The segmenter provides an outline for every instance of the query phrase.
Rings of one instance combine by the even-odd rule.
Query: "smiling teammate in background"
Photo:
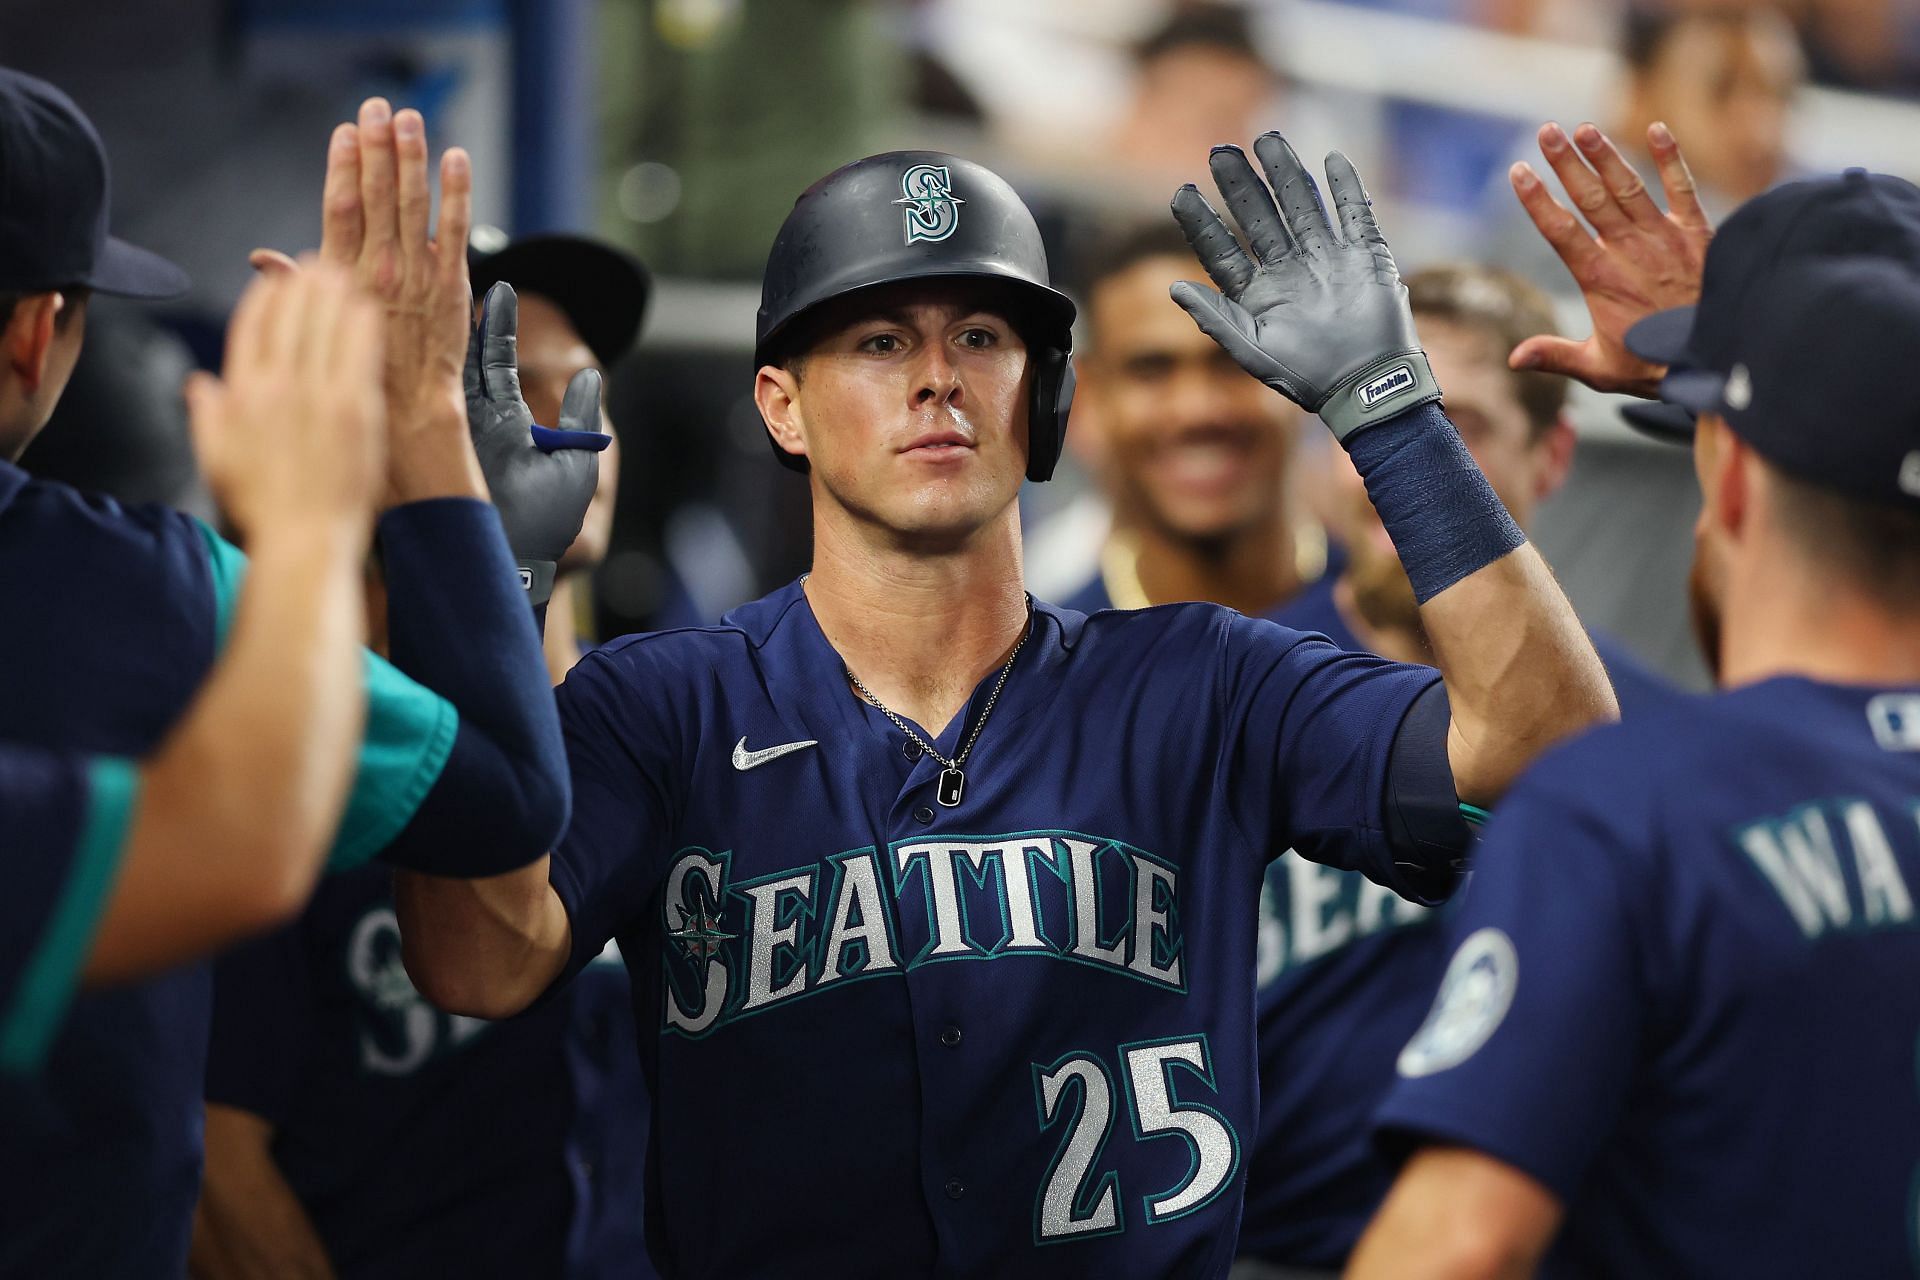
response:
[[[1251,616],[1267,616],[1340,562],[1329,565],[1327,539],[1291,494],[1292,464],[1304,415],[1299,407],[1250,380],[1227,352],[1199,331],[1167,296],[1171,285],[1195,273],[1194,252],[1176,225],[1160,220],[1118,232],[1089,258],[1098,268],[1088,283],[1083,324],[1089,342],[1075,357],[1081,376],[1075,404],[1075,449],[1098,473],[1113,503],[1113,523],[1095,578],[1063,599],[1065,607],[1084,613],[1181,601],[1214,601]]]

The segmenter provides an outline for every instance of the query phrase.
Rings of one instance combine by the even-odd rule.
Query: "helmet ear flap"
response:
[[[1059,346],[1045,345],[1033,348],[1035,363],[1029,410],[1029,457],[1026,475],[1030,481],[1043,482],[1051,478],[1062,451],[1076,383],[1076,377],[1068,349]]]

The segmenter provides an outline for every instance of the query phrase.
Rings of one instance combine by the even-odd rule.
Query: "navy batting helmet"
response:
[[[778,233],[766,267],[756,329],[756,368],[794,354],[782,345],[802,316],[822,304],[866,288],[921,279],[972,278],[1004,283],[1020,305],[1014,316],[1028,342],[1032,369],[1027,476],[1035,481],[1048,480],[1060,455],[1074,387],[1070,353],[1074,305],[1051,285],[1044,249],[1033,216],[1006,181],[977,163],[939,152],[901,151],[867,157],[832,172],[801,195]],[[807,462],[774,446],[781,462],[803,472]]]

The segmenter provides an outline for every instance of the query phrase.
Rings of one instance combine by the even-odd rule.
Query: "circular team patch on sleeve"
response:
[[[1500,1024],[1510,1007],[1517,981],[1518,957],[1511,939],[1499,928],[1483,927],[1464,939],[1450,962],[1428,1018],[1400,1054],[1396,1067],[1402,1077],[1419,1078],[1458,1066],[1480,1049]]]

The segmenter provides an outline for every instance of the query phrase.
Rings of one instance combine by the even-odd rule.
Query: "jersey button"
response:
[[[945,1194],[951,1199],[957,1201],[964,1196],[966,1189],[961,1181],[954,1179],[947,1182],[944,1187]]]
[[[958,1046],[962,1039],[962,1032],[958,1027],[949,1025],[940,1032],[939,1039],[942,1045],[950,1048]]]
[[[934,819],[934,814],[931,808],[924,805],[916,808],[913,812],[914,819],[923,825],[930,825]]]
[[[923,755],[923,749],[920,744],[910,738],[902,740],[902,752],[908,760],[917,760]]]

